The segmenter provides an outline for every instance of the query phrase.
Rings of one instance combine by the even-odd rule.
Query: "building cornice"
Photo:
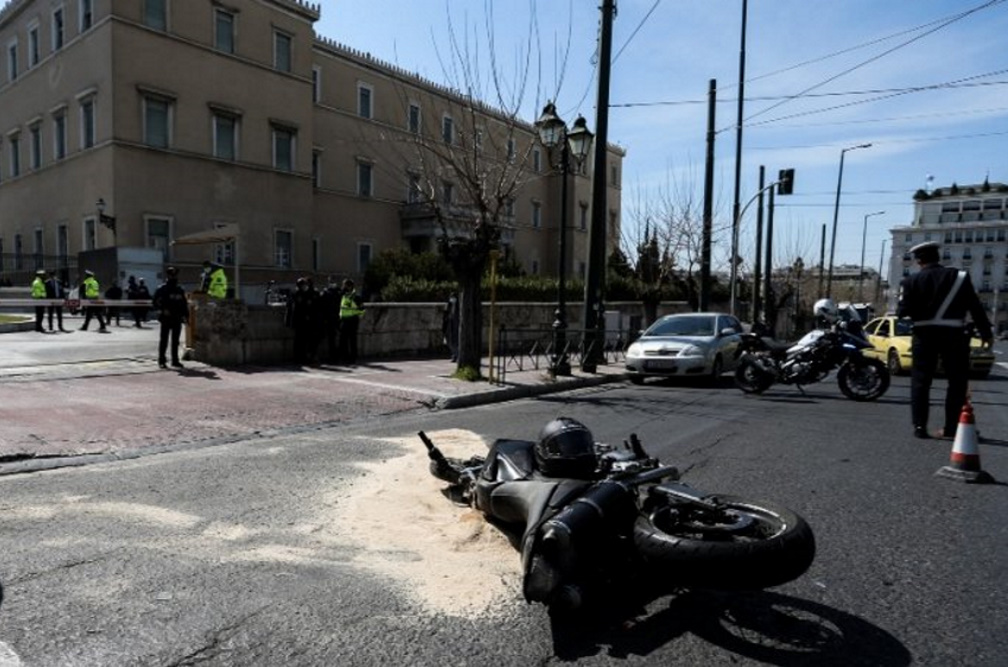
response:
[[[31,0],[8,0],[0,10],[0,28],[4,27],[5,23],[12,19],[22,10],[30,4]]]

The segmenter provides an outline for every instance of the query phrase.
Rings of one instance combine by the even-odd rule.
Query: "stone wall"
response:
[[[190,358],[220,366],[281,363],[288,362],[293,356],[293,331],[284,325],[285,306],[249,305],[239,300],[210,301],[200,299],[192,302],[186,345],[191,349]],[[361,321],[358,340],[360,356],[366,358],[431,356],[445,353],[442,330],[443,303],[368,303]],[[504,326],[511,330],[548,330],[554,319],[555,303],[498,303],[493,314],[494,331]],[[609,313],[619,313],[617,328],[628,334],[642,326],[643,308],[638,302],[608,303]],[[568,304],[568,325],[573,331],[581,328],[582,304]],[[491,319],[490,304],[483,304],[483,342],[488,343]],[[689,310],[685,302],[662,303],[659,314]]]

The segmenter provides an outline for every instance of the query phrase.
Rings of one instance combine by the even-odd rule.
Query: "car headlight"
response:
[[[693,345],[685,345],[680,352],[680,356],[702,356],[705,354],[705,350],[699,346]]]
[[[628,348],[626,354],[628,356],[635,357],[642,356],[642,348],[641,344],[637,343],[632,343]]]

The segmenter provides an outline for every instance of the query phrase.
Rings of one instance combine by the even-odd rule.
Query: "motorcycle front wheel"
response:
[[[856,401],[873,401],[882,396],[887,390],[890,384],[890,373],[885,363],[876,359],[862,359],[855,362],[844,363],[839,369],[837,375],[838,385],[845,396]]]
[[[746,393],[762,393],[773,384],[773,375],[761,366],[759,362],[753,360],[751,357],[745,356],[738,363],[735,373],[735,382],[739,389]]]
[[[800,577],[812,563],[815,553],[815,540],[811,529],[804,519],[787,508],[763,501],[757,502],[730,496],[717,496],[721,507],[717,510],[667,503],[637,518],[634,529],[634,545],[644,560],[659,571],[660,577],[668,583],[687,587],[726,590],[760,589],[782,584]]]

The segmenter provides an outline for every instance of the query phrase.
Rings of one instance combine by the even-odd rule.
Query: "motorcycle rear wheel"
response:
[[[762,393],[773,384],[773,377],[750,358],[743,357],[738,364],[735,373],[735,382],[739,389],[746,393]]]
[[[890,373],[885,363],[876,359],[863,359],[855,363],[847,362],[840,367],[837,374],[837,382],[843,394],[850,399],[863,402],[876,400],[886,392],[890,384]]]
[[[723,508],[720,513],[667,503],[637,518],[634,528],[634,542],[638,552],[648,564],[659,568],[666,582],[687,587],[726,590],[753,590],[779,585],[800,577],[812,563],[815,553],[815,540],[810,527],[802,517],[784,507],[763,501],[753,501],[731,496],[717,496]]]

